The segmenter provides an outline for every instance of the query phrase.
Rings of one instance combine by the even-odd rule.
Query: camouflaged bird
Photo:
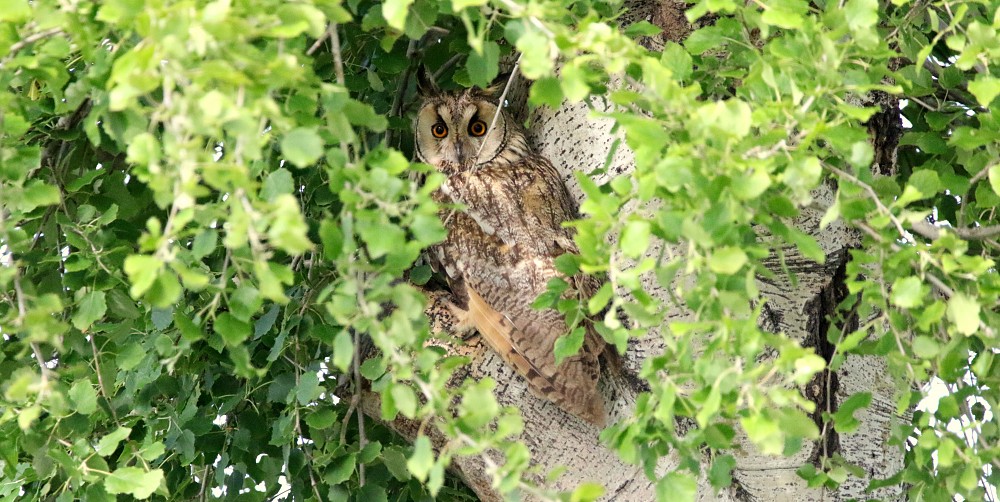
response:
[[[448,239],[430,250],[431,267],[446,274],[453,295],[449,308],[458,320],[459,329],[476,329],[491,348],[528,381],[530,391],[594,425],[603,426],[607,420],[603,398],[597,389],[600,366],[599,357],[607,346],[587,321],[586,339],[579,353],[556,365],[553,352],[555,340],[569,331],[563,316],[553,309],[537,310],[530,307],[552,278],[565,276],[556,270],[554,259],[565,253],[578,253],[571,231],[561,223],[578,218],[575,205],[552,162],[530,149],[523,129],[495,104],[494,92],[499,87],[443,93],[422,74],[418,85],[424,101],[415,120],[415,145],[418,158],[448,176],[434,197],[445,206],[464,205],[464,210],[447,209],[440,215],[448,230]],[[575,291],[588,298],[600,284],[591,277],[581,275],[567,279]]]

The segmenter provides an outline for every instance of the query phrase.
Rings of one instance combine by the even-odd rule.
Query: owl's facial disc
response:
[[[495,105],[474,94],[462,93],[449,99],[440,98],[428,100],[419,111],[415,125],[416,153],[422,161],[449,175],[470,169],[494,160],[505,146],[507,133],[505,117],[501,115],[493,126],[494,117],[498,110]]]

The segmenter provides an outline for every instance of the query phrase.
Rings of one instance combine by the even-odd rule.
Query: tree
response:
[[[214,496],[332,500],[549,498],[706,499],[990,498],[997,483],[997,279],[998,130],[992,114],[1000,86],[993,67],[1000,54],[995,2],[703,2],[687,7],[670,1],[629,3],[481,0],[173,2],[122,0],[101,3],[1,0],[0,10],[0,334],[0,497],[33,499],[206,498]],[[560,259],[564,272],[601,274],[607,285],[582,302],[563,299],[558,281],[536,303],[560,309],[570,320],[603,312],[598,330],[625,353],[625,372],[604,378],[616,423],[601,433],[524,393],[524,385],[485,348],[451,336],[434,300],[444,294],[419,254],[445,235],[430,193],[443,181],[431,168],[410,162],[413,74],[425,65],[445,87],[487,85],[506,66],[515,69],[509,109],[527,120],[537,146],[563,169],[585,217],[574,223],[581,254]],[[572,351],[577,340],[567,334],[559,350]]]

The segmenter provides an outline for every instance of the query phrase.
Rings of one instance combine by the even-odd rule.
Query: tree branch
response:
[[[521,53],[516,60],[502,92],[498,100],[497,110],[485,135],[484,138],[489,137],[489,134],[493,131],[498,120],[502,112],[504,102],[509,91],[514,78],[516,77],[521,59],[523,57],[523,53]],[[486,143],[485,141],[482,141],[476,155],[476,160],[473,164],[478,164],[478,159],[481,152]]]
[[[44,39],[63,33],[63,31],[59,28],[51,28],[51,29],[30,35],[13,44],[8,51],[8,56],[4,59],[8,59],[27,46]]]
[[[924,220],[920,220],[912,223],[911,227],[913,231],[924,237],[933,240],[940,238],[942,229],[945,229],[953,233],[962,240],[974,241],[991,239],[1000,235],[1000,225],[983,226],[966,228],[946,226],[947,227],[941,227],[931,224]]]

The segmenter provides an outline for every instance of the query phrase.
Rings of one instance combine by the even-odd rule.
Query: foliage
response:
[[[905,483],[914,499],[983,498],[982,478],[996,486],[1000,431],[990,418],[998,403],[996,231],[1000,184],[994,105],[1000,90],[997,2],[906,2],[702,1],[689,8],[688,19],[713,16],[682,43],[651,52],[632,39],[657,32],[648,22],[617,29],[620,4],[593,1],[437,0],[189,1],[71,2],[0,0],[0,292],[0,391],[0,497],[17,498],[199,497],[213,492],[262,500],[284,492],[314,500],[472,499],[443,469],[452,457],[498,448],[507,461],[490,469],[501,492],[538,491],[525,480],[530,452],[514,439],[522,426],[516,411],[497,406],[490,381],[444,385],[462,362],[429,345],[422,293],[402,278],[427,281],[427,269],[415,265],[422,250],[444,237],[430,193],[442,180],[427,167],[408,162],[413,71],[423,62],[448,86],[485,85],[497,75],[502,58],[517,58],[535,106],[607,95],[617,127],[636,156],[636,172],[599,186],[582,174],[584,220],[575,223],[582,256],[560,262],[565,269],[608,274],[608,285],[586,303],[556,302],[567,312],[625,311],[636,325],[627,327],[609,314],[600,331],[619,346],[629,337],[660,332],[668,351],[647,361],[641,375],[652,387],[640,398],[634,418],[605,430],[604,439],[653,479],[655,460],[673,451],[683,467],[657,480],[663,498],[693,493],[705,448],[713,454],[708,477],[716,487],[730,483],[737,426],[765,453],[793,454],[822,432],[808,414],[816,409],[796,390],[824,368],[838,369],[848,354],[880,355],[900,381],[899,413],[914,407],[922,393],[904,390],[940,377],[953,392],[896,429],[892,440],[907,451],[905,468],[881,485]],[[827,259],[816,241],[791,223],[826,179],[836,180],[837,194],[822,223],[844,222],[865,234],[848,267],[844,316],[862,321],[831,323],[828,339],[836,349],[828,361],[783,334],[762,329],[758,278],[776,275],[762,261],[792,248],[814,262]],[[898,174],[876,175],[866,122],[880,109],[863,101],[873,91],[907,98]],[[363,418],[352,391],[367,387],[381,395],[382,417],[437,421],[450,446],[436,453],[425,436],[408,446]],[[832,455],[799,471],[812,485],[834,487],[857,469]],[[846,435],[859,427],[854,412],[870,405],[871,395],[857,394],[822,424]],[[693,314],[682,322],[664,317],[671,305],[646,293],[639,278],[650,274]],[[359,365],[357,355],[366,339],[382,354]],[[643,214],[621,211],[632,201],[658,203]],[[602,491],[584,484],[574,498],[591,500]],[[679,417],[697,424],[682,436],[674,426]]]

